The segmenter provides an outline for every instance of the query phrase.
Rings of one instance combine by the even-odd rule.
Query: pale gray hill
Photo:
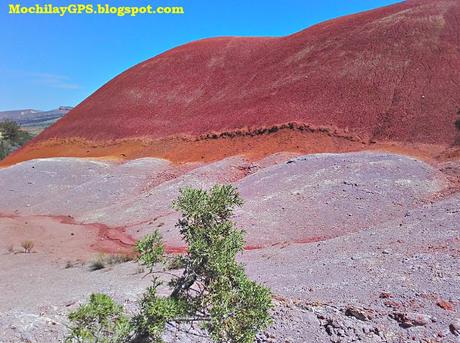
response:
[[[5,111],[0,111],[0,121],[5,120],[12,120],[24,127],[39,127],[41,126],[46,127],[50,125],[58,120],[68,113],[72,108],[68,106],[61,106],[58,108],[46,111],[31,109],[25,109]]]

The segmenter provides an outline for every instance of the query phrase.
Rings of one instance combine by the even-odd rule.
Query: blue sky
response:
[[[126,69],[140,62],[179,45],[201,38],[221,36],[278,36],[290,34],[325,20],[391,4],[399,1],[377,0],[326,0],[316,1],[294,0],[275,1],[269,0],[127,0],[123,1],[105,0],[94,0],[92,4],[107,3],[114,5],[137,5],[168,6],[179,5],[184,7],[186,14],[178,16],[159,15],[128,17],[93,15],[70,16],[28,15],[8,15],[8,3],[15,0],[3,0],[0,9],[0,30],[2,38],[0,56],[0,110],[31,108],[47,110],[62,105],[76,105],[112,78]],[[20,4],[50,4],[53,0],[21,0]],[[79,2],[68,0],[54,0],[54,5],[60,5]]]

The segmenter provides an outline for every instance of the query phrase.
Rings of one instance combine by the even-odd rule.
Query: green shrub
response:
[[[130,331],[130,323],[128,318],[123,312],[122,306],[117,304],[108,296],[104,294],[91,294],[89,303],[81,306],[76,310],[69,314],[69,320],[71,324],[70,329],[70,333],[65,342],[89,342],[94,343],[98,342],[111,343],[123,343],[127,341]]]
[[[236,261],[236,255],[244,250],[244,232],[236,228],[230,219],[236,206],[242,206],[242,201],[234,187],[229,185],[217,186],[213,187],[210,191],[188,188],[181,190],[179,198],[174,203],[174,208],[181,212],[182,216],[177,225],[183,238],[189,247],[183,259],[183,274],[177,278],[173,276],[168,285],[171,289],[170,296],[162,297],[157,295],[157,288],[163,284],[156,279],[141,302],[141,308],[133,323],[138,337],[146,337],[159,343],[166,324],[179,326],[183,322],[200,324],[216,342],[248,343],[254,341],[256,334],[270,323],[271,295],[269,290],[251,280],[246,276],[243,266]],[[152,271],[155,263],[163,259],[151,252],[159,250],[159,232],[154,232],[154,239],[150,236],[138,245],[142,247],[149,246],[147,261],[157,261],[148,265]],[[139,250],[141,262],[144,254]]]
[[[268,289],[251,280],[246,276],[243,265],[236,261],[237,254],[243,251],[244,241],[244,231],[238,229],[230,219],[236,206],[242,206],[242,201],[234,187],[227,185],[216,185],[210,191],[188,188],[181,190],[180,195],[172,206],[183,214],[177,224],[183,239],[188,244],[187,254],[173,259],[164,256],[164,247],[160,234],[157,230],[136,243],[139,264],[148,268],[153,277],[153,281],[139,303],[139,312],[129,323],[121,308],[105,295],[92,295],[91,302],[69,316],[72,326],[70,338],[83,342],[118,342],[119,337],[123,337],[124,342],[162,342],[162,336],[167,326],[179,328],[185,323],[193,325],[198,324],[216,342],[241,343],[249,343],[254,341],[257,333],[267,327],[271,320],[270,313],[272,306],[271,294]],[[177,268],[184,269],[179,277],[163,270]],[[169,296],[160,296],[157,289],[161,286],[169,288]],[[163,273],[170,277],[166,286],[156,275]],[[155,268],[158,263],[165,263],[165,269]],[[94,338],[97,333],[103,333],[102,337]]]
[[[135,337],[138,341],[145,341],[162,342],[161,338],[167,324],[172,322],[177,318],[186,314],[189,306],[185,300],[171,297],[162,297],[157,295],[157,287],[162,284],[155,279],[152,286],[147,289],[140,302],[140,314],[133,319],[133,327],[136,332]]]

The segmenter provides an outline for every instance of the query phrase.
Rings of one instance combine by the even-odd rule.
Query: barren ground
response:
[[[207,164],[197,163],[173,164],[165,160],[145,158],[123,163],[74,158],[57,158],[28,161],[0,170],[0,186],[2,190],[0,226],[0,342],[49,342],[62,341],[66,331],[66,314],[84,301],[91,292],[107,292],[133,312],[138,298],[149,282],[134,262],[121,263],[98,271],[89,271],[88,261],[100,252],[112,253],[129,252],[135,240],[155,228],[160,228],[170,251],[182,251],[184,247],[174,227],[178,215],[169,209],[180,188],[188,185],[208,187],[217,182],[235,183],[246,203],[236,214],[235,221],[247,231],[247,249],[240,258],[252,278],[269,286],[273,291],[276,301],[273,326],[258,339],[270,342],[418,342],[457,342],[459,337],[460,267],[460,194],[458,188],[459,167],[457,162],[431,163],[400,155],[375,152],[361,152],[345,154],[322,154],[301,156],[287,153],[274,154],[257,161],[236,156]],[[165,338],[171,342],[204,340],[179,332],[169,332]],[[35,244],[32,254],[21,253],[20,242],[31,239]]]

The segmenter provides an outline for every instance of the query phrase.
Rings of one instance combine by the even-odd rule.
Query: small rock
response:
[[[391,314],[390,313],[390,317],[399,322],[401,327],[408,328],[414,326],[424,326],[433,321],[432,317],[428,315],[419,313],[403,313],[395,312]]]
[[[450,329],[451,333],[457,336],[460,336],[460,318],[455,318],[453,322],[451,322],[449,326],[449,331]]]
[[[75,301],[70,301],[64,304],[65,307],[69,307],[75,304],[77,302]]]
[[[379,298],[383,299],[387,299],[392,297],[392,294],[388,292],[382,292],[379,296]]]
[[[445,337],[448,336],[449,332],[449,330],[445,330],[443,331],[439,331],[437,334],[437,336],[443,338],[441,337]]]
[[[352,307],[348,307],[345,312],[345,315],[349,317],[353,317],[362,321],[366,321],[373,317],[371,315],[368,311],[367,311],[363,309]]]
[[[385,301],[384,304],[385,306],[395,309],[401,308],[403,306],[400,303],[392,300],[387,300],[389,301]]]
[[[437,304],[438,306],[443,309],[449,311],[454,311],[454,305],[448,301],[443,299],[442,299],[437,302]]]

